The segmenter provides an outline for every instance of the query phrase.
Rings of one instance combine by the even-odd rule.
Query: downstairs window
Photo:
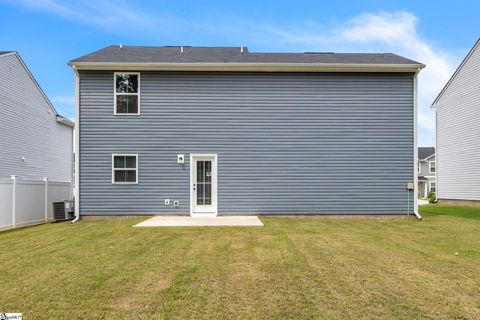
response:
[[[112,183],[117,184],[138,184],[138,167],[137,165],[138,155],[134,154],[112,154]]]

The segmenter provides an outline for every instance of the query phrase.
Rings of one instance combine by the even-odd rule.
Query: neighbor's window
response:
[[[112,157],[112,183],[137,184],[138,172],[137,162],[138,156],[136,155],[120,155],[114,154]]]
[[[433,162],[429,162],[429,172],[431,173],[435,173],[436,169],[436,165],[435,161],[431,161]]]
[[[115,83],[115,114],[120,115],[124,114],[128,115],[129,114],[137,115],[140,113],[139,104],[139,73],[114,73]]]
[[[432,182],[434,181],[430,182],[430,192],[436,192],[436,182]]]

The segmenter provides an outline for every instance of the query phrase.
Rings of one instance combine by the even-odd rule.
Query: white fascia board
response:
[[[112,70],[119,71],[123,70],[136,71],[144,70],[161,71],[215,71],[266,72],[393,72],[414,73],[426,66],[422,64],[343,64],[321,63],[124,63],[102,62],[73,62],[68,64],[78,70]]]
[[[56,118],[56,120],[57,122],[73,128],[75,127],[75,122],[61,116],[57,115]]]

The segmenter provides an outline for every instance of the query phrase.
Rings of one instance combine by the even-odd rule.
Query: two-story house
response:
[[[18,53],[14,51],[0,51],[0,207],[0,230],[46,222],[54,218],[53,211],[53,203],[72,199],[73,162],[73,140],[74,122],[60,115],[47,97]]]
[[[13,51],[2,51],[0,55],[0,110],[3,114],[0,118],[0,179],[14,175],[22,179],[29,179],[40,180],[44,178],[59,181],[68,181],[73,179],[73,135],[74,123],[70,120],[63,117],[59,114],[45,94],[17,52]]]
[[[126,215],[159,214],[169,215],[322,214],[411,214],[417,211],[416,75],[425,65],[390,53],[341,53],[319,52],[293,53],[252,53],[245,47],[182,47],[110,46],[70,61],[76,76],[77,114],[78,126],[76,168],[77,186],[76,207],[82,215]]]
[[[480,66],[480,38],[461,63],[432,105],[436,115],[437,187],[437,198],[440,203],[444,202],[456,204],[480,205]]]
[[[428,197],[431,192],[436,192],[436,170],[435,147],[419,147],[418,150],[418,196],[420,199],[424,199]]]

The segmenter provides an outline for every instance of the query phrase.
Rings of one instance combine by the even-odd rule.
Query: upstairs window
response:
[[[114,73],[115,86],[115,90],[114,111],[115,115],[140,115],[139,98],[139,83],[140,77],[139,73]]]
[[[138,181],[138,167],[137,163],[138,155],[134,154],[123,154],[125,155],[117,154],[112,154],[112,183],[119,184],[136,184]]]
[[[431,161],[430,163],[429,161],[429,173],[435,173],[436,171],[436,165],[435,161]]]

